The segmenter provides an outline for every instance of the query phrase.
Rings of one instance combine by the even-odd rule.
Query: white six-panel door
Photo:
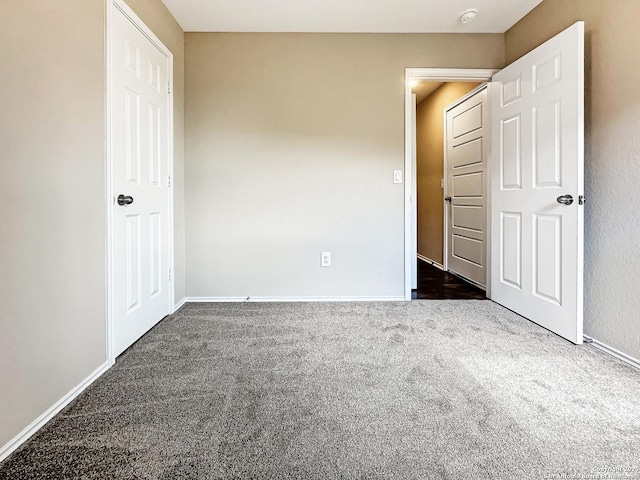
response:
[[[111,76],[112,182],[113,204],[112,210],[113,278],[113,343],[114,357],[121,353],[170,312],[170,233],[169,156],[170,148],[169,115],[171,98],[169,93],[170,59],[132,20],[133,14],[115,1],[111,22]],[[125,202],[134,201],[120,206],[116,198],[123,194]]]
[[[492,239],[491,296],[493,300],[577,344],[582,343],[583,315],[583,208],[580,197],[583,193],[584,24],[579,22],[515,62],[494,76],[492,98],[493,160],[491,170],[491,209]]]

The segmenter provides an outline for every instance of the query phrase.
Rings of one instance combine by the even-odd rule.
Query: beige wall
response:
[[[444,221],[444,194],[441,185],[441,181],[444,177],[444,127],[443,114],[444,108],[474,89],[480,83],[458,82],[445,83],[417,106],[416,119],[417,167],[417,228],[418,253],[443,266]]]
[[[61,2],[46,0],[5,0],[0,5],[0,83],[2,87],[0,117],[0,155],[3,173],[0,178],[0,264],[3,268],[0,295],[0,448],[76,386],[105,361],[105,170],[104,166],[105,102],[105,4],[103,0],[66,0]],[[158,26],[160,36],[176,53],[177,172],[182,169],[182,85],[182,32],[167,20],[167,12],[160,0],[138,1],[134,6]]]
[[[585,186],[587,201],[585,208],[585,333],[636,358],[640,358],[640,296],[637,292],[640,284],[640,201],[640,72],[637,60],[637,46],[640,42],[640,31],[634,19],[640,19],[640,2],[632,0],[545,0],[506,34],[506,55],[509,63],[577,21],[584,20],[586,31],[586,67]]]
[[[98,1],[72,0],[63,2],[11,0],[2,2],[0,17],[0,81],[2,88],[0,123],[2,170],[0,177],[0,262],[3,270],[0,286],[0,386],[0,446],[4,444],[52,405],[105,361],[104,172],[104,4]]]
[[[404,243],[403,207],[404,185],[393,184],[393,170],[404,168],[404,67],[451,67],[490,68],[503,66],[503,35],[289,34],[186,33],[186,157],[187,296],[194,297],[398,297],[403,295]],[[333,267],[320,268],[321,251],[333,253]]]

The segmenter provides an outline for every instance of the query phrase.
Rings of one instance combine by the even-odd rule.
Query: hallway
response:
[[[445,300],[465,300],[469,299],[482,300],[486,299],[484,291],[464,281],[455,275],[441,270],[419,259],[418,262],[418,275],[417,290],[412,290],[412,299]]]

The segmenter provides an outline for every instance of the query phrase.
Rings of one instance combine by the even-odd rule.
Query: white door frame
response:
[[[411,238],[416,239],[411,246],[411,289],[417,289],[417,175],[414,174],[412,177],[407,177],[407,181],[411,180],[411,218]],[[417,98],[415,94],[411,94],[411,104],[410,108],[411,122],[411,127],[410,131],[411,135],[411,171],[417,172],[417,136],[416,128]]]
[[[111,90],[113,82],[112,62],[113,42],[112,30],[113,18],[117,9],[130,19],[139,30],[168,58],[169,66],[169,102],[167,115],[168,129],[168,171],[171,184],[169,190],[169,213],[168,217],[169,227],[169,265],[171,273],[169,277],[169,312],[173,313],[175,309],[175,294],[174,279],[175,275],[174,244],[174,214],[173,173],[174,145],[173,105],[173,54],[123,0],[107,0],[106,13],[106,53],[105,57],[106,85],[105,105],[106,109],[106,143],[105,162],[106,182],[105,187],[106,199],[105,203],[106,225],[106,255],[105,259],[106,271],[106,356],[110,366],[115,363],[114,339],[114,285],[113,218],[115,206],[113,187],[113,161],[112,154],[113,150],[112,99]]]
[[[413,233],[418,231],[414,224],[413,209],[413,203],[418,201],[412,193],[412,185],[416,176],[415,170],[412,166],[412,138],[414,134],[411,117],[412,113],[411,90],[411,82],[417,81],[458,82],[462,81],[477,82],[490,82],[493,75],[500,70],[494,69],[459,69],[437,68],[405,68],[405,199],[404,203],[405,207],[404,233],[405,243],[404,249],[405,255],[405,266],[404,270],[405,276],[404,284],[405,288],[405,300],[411,301],[412,245],[418,240]],[[491,296],[488,285],[487,290],[487,297]],[[488,154],[487,165],[492,160]],[[488,92],[491,96],[490,83]],[[491,264],[488,256],[487,265]],[[489,216],[490,210],[489,205],[487,211]]]

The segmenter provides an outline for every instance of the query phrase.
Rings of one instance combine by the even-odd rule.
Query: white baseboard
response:
[[[403,296],[396,297],[186,297],[186,303],[213,303],[236,302],[253,302],[258,303],[265,302],[391,302],[406,301]]]
[[[586,335],[582,335],[586,343],[608,354],[613,356],[634,367],[640,369],[640,360],[639,360],[616,349],[593,338]]]
[[[0,463],[4,460],[56,415],[110,368],[110,364],[106,362],[86,378],[35,420],[5,445],[0,448]]]
[[[186,297],[184,297],[178,302],[177,302],[173,309],[172,314],[174,313],[182,307],[187,301]]]
[[[444,266],[441,264],[422,255],[418,253],[417,256],[418,259],[427,263],[439,269],[444,271]]]

